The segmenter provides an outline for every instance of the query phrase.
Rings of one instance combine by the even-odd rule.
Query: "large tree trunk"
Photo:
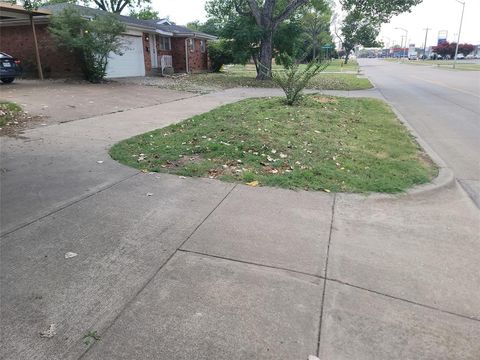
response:
[[[254,17],[257,24],[264,32],[264,34],[261,40],[260,49],[259,65],[257,73],[257,79],[262,80],[269,79],[271,75],[272,51],[273,33],[278,24],[284,21],[299,7],[306,3],[309,0],[289,0],[282,12],[278,16],[274,16],[274,11],[276,3],[276,0],[265,0],[261,8],[256,0],[247,0],[250,10],[251,15]]]
[[[265,80],[271,78],[272,64],[272,58],[273,36],[273,31],[266,31],[264,36],[262,38],[260,46],[260,56],[259,61],[260,63],[257,69],[257,80]]]

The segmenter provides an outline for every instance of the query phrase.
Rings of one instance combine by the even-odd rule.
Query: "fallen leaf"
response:
[[[259,182],[255,180],[255,181],[250,182],[246,183],[246,185],[254,187],[257,187],[259,184]]]
[[[146,193],[146,196],[153,196],[153,193]]]
[[[65,258],[66,259],[75,257],[79,254],[72,252],[68,252],[64,254]]]
[[[324,192],[330,193],[331,191],[328,189],[324,189]]]
[[[104,161],[100,160],[97,161],[98,164],[102,164]]]
[[[51,323],[47,330],[40,332],[40,336],[46,338],[52,338],[55,334],[56,336],[56,325]]]

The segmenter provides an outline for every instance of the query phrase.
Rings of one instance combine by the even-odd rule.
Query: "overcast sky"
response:
[[[421,4],[413,8],[411,13],[406,13],[393,18],[389,24],[383,25],[379,39],[383,39],[386,44],[394,45],[393,43],[399,44],[403,31],[395,30],[395,27],[403,27],[409,31],[408,35],[409,43],[415,43],[417,47],[423,46],[425,34],[424,27],[432,28],[429,31],[427,45],[436,45],[438,32],[444,30],[448,30],[448,41],[456,40],[460,19],[462,6],[455,0],[424,0]],[[169,16],[172,21],[182,25],[195,20],[205,21],[206,15],[204,8],[206,0],[152,0],[153,7],[160,12],[161,17]],[[460,42],[480,44],[480,0],[465,0],[466,5]]]

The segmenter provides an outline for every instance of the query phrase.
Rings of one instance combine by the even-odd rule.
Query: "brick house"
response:
[[[165,19],[153,20],[141,20],[126,16],[118,15],[118,19],[126,25],[126,30],[121,39],[124,45],[122,56],[111,54],[107,68],[107,78],[142,76],[170,71],[180,73],[205,72],[209,70],[208,53],[208,41],[216,39],[214,36],[194,31],[185,27],[177,25]],[[73,7],[86,17],[102,15],[104,11],[76,5],[66,4],[56,4],[41,8],[34,18],[42,66],[45,76],[54,78],[63,77],[80,77],[81,73],[78,62],[74,55],[63,49],[59,49],[48,31],[48,24],[51,16],[62,11],[68,7]],[[34,45],[31,28],[27,14],[21,7],[8,4],[0,3],[0,50],[21,60],[26,74],[35,74],[36,68]]]

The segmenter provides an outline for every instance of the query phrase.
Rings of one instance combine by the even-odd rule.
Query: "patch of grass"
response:
[[[9,122],[17,121],[16,120],[17,116],[19,116],[22,112],[22,110],[20,106],[12,102],[0,101],[0,128]]]
[[[101,338],[97,333],[97,331],[88,331],[83,337],[84,342],[87,346],[96,341],[100,340]]]
[[[326,72],[352,72],[356,73],[358,71],[359,67],[358,63],[354,60],[351,60],[345,65],[343,60],[337,59],[333,59],[325,71]],[[254,64],[248,64],[244,65],[236,64],[231,65],[224,65],[224,72],[228,74],[235,75],[239,76],[240,75],[245,76],[256,77],[256,70]],[[273,70],[279,70],[283,69],[282,66],[273,64],[272,67]]]
[[[332,97],[314,95],[304,97],[299,106],[286,106],[282,98],[264,98],[250,99],[226,105],[176,124],[131,138],[116,144],[110,151],[111,156],[122,163],[144,170],[190,176],[208,177],[244,183],[257,181],[262,185],[295,189],[324,190],[335,192],[380,192],[393,193],[400,192],[414,185],[428,182],[437,174],[437,169],[414,141],[412,137],[385,103],[376,99]]]
[[[224,73],[192,74],[186,80],[198,85],[215,86],[224,89],[236,87],[254,87],[273,88],[278,86],[273,81],[269,80],[259,81],[255,79],[255,73],[245,75],[234,73],[222,72]],[[359,90],[372,88],[372,85],[368,79],[360,77],[355,74],[341,74],[321,73],[314,77],[307,88],[311,89],[326,90]]]

